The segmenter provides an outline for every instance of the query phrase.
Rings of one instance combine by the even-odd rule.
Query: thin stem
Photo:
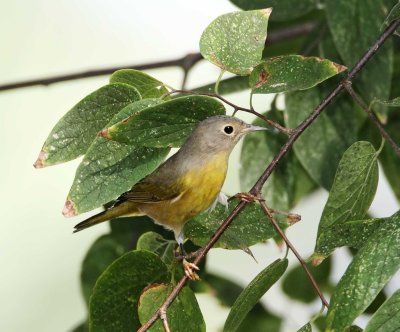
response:
[[[298,252],[282,230],[279,225],[274,218],[270,210],[267,206],[264,200],[260,199],[259,201],[262,208],[264,212],[268,217],[272,225],[277,232],[285,242],[287,246],[294,254],[300,263],[307,275],[313,287],[320,298],[323,304],[328,308],[328,303],[318,286],[318,285],[309,270],[306,263]]]
[[[234,108],[236,114],[237,111],[242,111],[255,115],[263,120],[273,127],[286,134],[287,135],[291,134],[291,130],[290,128],[286,128],[271,120],[259,113],[253,109],[250,109],[239,106],[229,101],[225,98],[218,94],[214,93],[204,93],[196,92],[188,90],[174,90],[168,93],[169,94],[179,93],[186,94],[190,94],[204,96],[208,96],[216,98],[222,101],[228,105]]]
[[[222,78],[225,72],[225,70],[221,70],[219,75],[215,84],[215,90],[214,88],[215,94],[219,94],[219,85]]]
[[[184,86],[186,82],[188,72],[202,57],[200,53],[191,53],[181,58],[158,62],[135,65],[124,65],[102,69],[97,69],[70,74],[24,81],[0,85],[0,91],[4,91],[8,90],[40,85],[47,86],[55,83],[86,78],[100,76],[109,75],[121,68],[143,70],[170,67],[181,67],[184,71],[184,76],[182,86]],[[267,41],[269,45],[283,41],[288,40],[307,35],[312,30],[315,25],[312,23],[305,23],[269,33]]]
[[[371,121],[373,122],[380,132],[381,136],[391,145],[395,153],[400,157],[400,148],[387,132],[384,128],[383,124],[382,123],[373,111],[374,110],[370,109],[361,97],[361,96],[356,93],[353,88],[351,82],[345,82],[345,87],[348,92],[355,101],[366,113]]]
[[[162,321],[165,332],[171,332],[169,327],[167,315],[167,308],[165,308],[161,311],[160,312],[160,318]]]
[[[309,116],[297,127],[293,130],[288,140],[265,170],[251,190],[257,197],[261,191],[263,185],[286,153],[300,135],[318,116],[335,97],[337,97],[344,88],[344,84],[340,83],[337,88],[333,90]],[[376,52],[400,25],[400,20],[392,22],[379,38],[363,57],[358,62],[348,75],[347,80],[352,80],[361,69],[373,56]],[[194,264],[198,265],[204,258],[212,247],[228,227],[233,220],[243,209],[248,204],[241,200],[215,232],[209,241],[204,247],[204,249],[195,260]],[[179,293],[189,279],[185,276],[183,276],[159,309],[153,315],[139,330],[141,332],[147,331],[159,317],[161,308],[166,310]]]

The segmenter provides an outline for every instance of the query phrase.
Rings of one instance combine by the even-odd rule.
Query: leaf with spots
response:
[[[368,240],[365,245],[361,248],[348,267],[345,273],[339,282],[332,296],[327,316],[327,327],[326,331],[342,331],[349,327],[356,318],[371,304],[374,299],[400,267],[400,213],[398,212],[386,219],[386,221]]]
[[[159,98],[168,92],[164,84],[144,72],[132,69],[122,69],[113,73],[110,78],[110,84],[118,83],[122,83],[130,85],[136,88],[139,92],[143,99],[150,98]]]
[[[384,218],[374,218],[376,219],[354,220],[346,221],[331,225],[318,235],[315,251],[311,258],[317,263],[322,259],[328,256],[337,248],[344,246],[360,249],[366,242],[366,240],[387,220]]]
[[[138,311],[138,304],[140,295],[144,288],[155,283],[169,282],[169,275],[167,267],[158,256],[153,253],[146,251],[136,250],[127,253],[112,263],[102,274],[97,281],[90,299],[90,306],[89,321],[90,331],[136,331],[140,326]]]
[[[343,154],[350,145],[356,141],[357,132],[352,100],[347,95],[342,95],[336,99],[334,105],[328,106],[324,112],[306,129],[295,143],[293,147],[295,154],[305,169],[309,174],[313,180],[325,188],[329,190],[333,182],[337,166]],[[285,122],[287,127],[293,128],[300,124],[315,108],[331,90],[333,84],[326,84],[327,82],[309,90],[290,92],[285,95],[286,108],[285,111]]]
[[[102,131],[102,136],[108,139],[124,143],[142,147],[162,148],[163,147],[180,147],[189,135],[201,121],[209,117],[219,115],[225,114],[225,108],[220,102],[213,98],[204,96],[184,96],[150,107],[143,111],[134,114],[126,119],[115,124]]]
[[[363,219],[369,208],[375,195],[378,183],[378,168],[377,159],[380,152],[376,152],[371,143],[364,141],[360,141],[353,144],[344,154],[339,164],[331,190],[320,220],[317,237],[317,241],[313,256],[320,261],[326,257],[327,247],[336,247],[329,242],[339,240],[328,236],[322,237],[322,234],[332,227],[342,224],[350,220],[358,220]],[[359,232],[360,239],[364,238],[364,232]],[[327,245],[322,239],[328,240]],[[326,252],[323,255],[322,251]]]
[[[381,34],[381,29],[385,16],[385,7],[382,1],[372,0],[325,0],[327,20],[336,48],[344,62],[344,64],[350,68],[358,61]],[[393,49],[391,40],[388,40],[374,57],[368,62],[354,82],[355,88],[359,90],[364,99],[369,102],[375,98],[388,99],[390,94],[391,80],[393,69]],[[383,122],[386,122],[387,110],[383,105],[375,104],[374,109]]]
[[[364,332],[394,332],[399,330],[400,324],[400,290],[398,290],[387,300],[383,304],[372,317],[365,328]]]
[[[200,40],[200,51],[204,58],[218,66],[223,70],[240,75],[249,75],[253,69],[261,60],[267,34],[268,20],[272,10],[271,8],[257,10],[244,12],[235,12],[226,14],[218,17],[209,25],[203,33]]]
[[[167,311],[167,315],[169,326],[172,331],[205,332],[206,328],[204,320],[195,296],[192,290],[188,287],[184,287],[180,292]],[[160,284],[153,284],[142,293],[140,297],[139,308],[139,317],[142,324],[146,323],[147,321],[162,304],[172,290],[171,286]],[[163,323],[158,319],[149,330],[151,332],[164,332]]]
[[[141,97],[138,91],[134,87],[124,84],[111,84],[100,88],[83,99],[61,118],[51,132],[45,142],[34,166],[39,168],[65,162],[76,158],[85,153],[98,133],[111,119],[116,114],[124,107],[140,99]]]
[[[264,294],[279,280],[286,270],[288,265],[287,259],[282,260],[278,259],[259,273],[250,283],[237,298],[230,311],[224,326],[224,331],[228,332],[232,332],[236,331],[249,312],[259,301]]]
[[[297,90],[303,90],[308,89],[345,70],[345,67],[329,60],[316,57],[305,57],[298,55],[284,55],[265,60],[253,70],[249,78],[249,83],[253,93],[276,93]]]
[[[248,204],[239,214],[214,246],[229,249],[244,249],[259,242],[263,242],[277,235],[276,232],[269,221],[265,216],[259,205],[255,204]],[[216,208],[211,212],[204,212],[192,219],[185,225],[184,230],[185,236],[198,246],[202,246],[206,244],[217,229],[233,209],[238,202],[237,198],[229,201],[229,209],[227,210],[224,206],[217,204]],[[281,222],[280,225],[283,228],[287,228],[290,224],[286,222]]]
[[[127,144],[109,140],[100,136],[96,136],[76,172],[75,178],[69,193],[65,207],[63,212],[65,216],[73,216],[96,208],[107,202],[114,200],[121,194],[130,189],[133,185],[158,167],[165,158],[169,151],[169,148],[156,148],[138,147]],[[162,103],[160,99],[144,99],[128,105],[113,117],[107,126],[111,126],[130,116],[144,111]]]
[[[233,0],[229,0],[238,7],[244,10],[251,10],[260,9],[268,7],[273,7],[273,13],[271,16],[271,21],[284,21],[293,19],[304,15],[316,8],[317,4],[317,0],[300,0],[302,1],[294,0]]]

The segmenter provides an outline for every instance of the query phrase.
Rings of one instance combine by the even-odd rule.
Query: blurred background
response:
[[[102,225],[72,236],[73,225],[92,213],[65,220],[61,212],[79,160],[57,166],[36,170],[32,166],[46,137],[59,118],[83,97],[108,82],[106,76],[59,83],[46,87],[41,86],[0,92],[1,177],[0,194],[2,205],[2,216],[0,236],[0,330],[5,332],[38,331],[43,332],[68,331],[86,318],[86,309],[80,293],[80,267],[87,250],[98,236],[107,232],[108,225]],[[237,9],[227,0],[204,0],[200,2],[180,0],[139,2],[130,0],[109,1],[105,0],[15,0],[0,2],[0,84],[86,70],[140,64],[179,58],[190,52],[198,52],[198,42],[203,29],[217,16]],[[252,248],[258,263],[242,252],[214,250],[209,254],[208,269],[217,274],[229,275],[232,280],[244,287],[264,267],[284,254],[273,242]],[[328,194],[321,189],[301,202],[293,211],[302,215],[302,221],[289,229],[288,235],[303,256],[307,257],[312,253],[318,222]],[[318,300],[307,309],[283,296],[278,284],[263,297],[263,302],[270,311],[287,317],[282,331],[294,331],[308,321],[309,315],[320,308]],[[229,310],[221,307],[211,296],[200,294],[198,298],[209,331],[217,331],[222,327]],[[371,210],[374,216],[387,216],[398,210],[399,206],[381,174],[377,195]],[[203,60],[195,66],[188,79],[188,88],[216,81],[219,70],[212,65]],[[238,177],[240,144],[231,157],[229,173],[223,189],[231,196],[240,190]],[[154,77],[179,89],[183,73],[178,67],[148,71]],[[349,261],[346,250],[338,250],[334,256],[335,264],[334,278],[338,281]],[[255,108],[264,112],[273,97],[260,95],[255,100]],[[248,107],[248,92],[228,96],[229,100]],[[251,117],[238,114],[241,118],[251,121]],[[294,257],[290,255],[290,264],[296,263]],[[362,326],[364,321],[359,318],[358,323]]]

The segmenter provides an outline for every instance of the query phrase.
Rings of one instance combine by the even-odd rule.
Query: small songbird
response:
[[[146,215],[153,219],[155,223],[159,224],[173,231],[183,257],[186,257],[183,249],[184,235],[182,231],[184,225],[188,220],[209,208],[217,200],[226,176],[229,156],[233,148],[242,136],[250,132],[267,129],[267,128],[250,125],[234,117],[228,116],[215,116],[202,121],[188,138],[179,151],[159,166],[156,170],[134,185],[131,190],[121,195],[114,206],[103,212],[91,217],[75,226],[75,233],[104,221],[119,217],[141,216]],[[195,265],[183,259],[184,270],[187,276],[192,279],[198,278],[196,274],[192,269],[198,269]]]

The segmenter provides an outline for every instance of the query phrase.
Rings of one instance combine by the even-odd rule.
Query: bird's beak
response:
[[[254,131],[269,130],[268,128],[259,126],[249,125],[242,131],[245,133],[253,132]]]

